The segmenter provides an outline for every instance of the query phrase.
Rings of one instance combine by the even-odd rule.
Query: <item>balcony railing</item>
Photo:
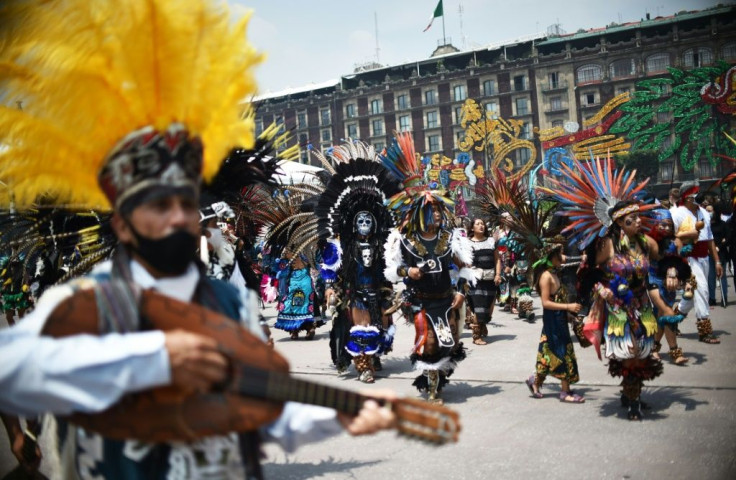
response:
[[[541,87],[542,92],[550,92],[564,90],[568,90],[568,82],[565,80],[561,80],[556,82],[542,82]]]
[[[567,104],[558,104],[556,105],[545,105],[544,108],[545,113],[550,113],[563,112],[568,110],[569,108]]]
[[[593,103],[581,103],[581,108],[598,108],[602,105],[601,104],[600,102],[595,102]]]

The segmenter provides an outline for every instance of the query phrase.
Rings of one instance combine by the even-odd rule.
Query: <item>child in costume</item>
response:
[[[582,307],[579,303],[567,303],[567,293],[557,274],[563,263],[564,238],[559,236],[546,241],[540,253],[541,258],[535,264],[536,289],[540,296],[543,309],[543,327],[538,349],[535,373],[525,381],[534,398],[542,398],[541,387],[547,376],[553,376],[561,381],[560,401],[568,403],[584,403],[584,398],[571,390],[570,385],[579,382],[578,367],[568,325],[570,313],[577,314]]]

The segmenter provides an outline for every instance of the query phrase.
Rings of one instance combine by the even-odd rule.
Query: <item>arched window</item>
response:
[[[602,80],[602,69],[599,65],[595,64],[589,64],[580,67],[577,71],[577,83],[579,84],[593,82]]]
[[[687,68],[692,68],[710,65],[713,63],[713,54],[711,48],[700,47],[686,50],[683,54],[683,66]]]
[[[670,58],[668,53],[658,53],[647,57],[646,62],[646,73],[653,73],[664,72],[670,65]]]
[[[721,49],[721,60],[732,61],[736,60],[736,42],[731,42],[724,45]]]
[[[611,63],[609,67],[610,72],[610,76],[612,79],[628,77],[634,76],[636,72],[635,62],[633,58],[631,59],[623,59],[617,60]]]

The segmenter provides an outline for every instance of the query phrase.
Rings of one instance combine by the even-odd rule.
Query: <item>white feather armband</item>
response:
[[[384,248],[384,252],[385,266],[384,275],[387,280],[392,283],[397,283],[403,280],[398,274],[398,268],[404,264],[401,248],[401,235],[397,229],[393,229],[387,239]]]

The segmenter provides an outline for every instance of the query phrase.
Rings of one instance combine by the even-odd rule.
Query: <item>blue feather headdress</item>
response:
[[[407,132],[397,133],[392,143],[381,157],[384,165],[401,184],[403,190],[387,200],[387,206],[399,219],[399,229],[404,230],[409,234],[419,231],[425,230],[428,225],[434,224],[433,209],[438,208],[442,218],[440,227],[449,223],[450,216],[454,210],[454,203],[445,189],[436,182],[424,183],[421,164],[417,159],[412,136]]]

